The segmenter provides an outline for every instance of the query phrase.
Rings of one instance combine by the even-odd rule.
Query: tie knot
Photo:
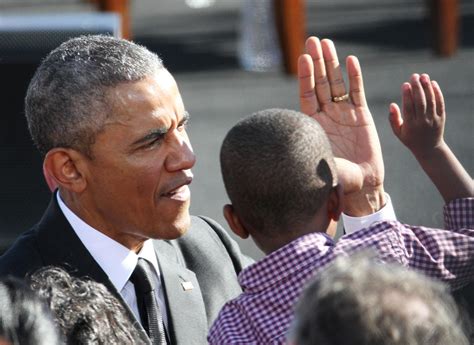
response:
[[[136,290],[138,290],[143,293],[147,293],[154,290],[153,276],[150,265],[145,259],[139,258],[135,269],[132,274],[130,279],[134,285]]]

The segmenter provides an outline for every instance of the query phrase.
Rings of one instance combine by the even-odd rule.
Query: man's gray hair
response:
[[[95,35],[91,36],[83,36],[66,41],[48,55],[38,68],[29,85],[25,101],[25,113],[32,138],[42,155],[57,147],[73,148],[91,157],[90,149],[97,135],[103,128],[106,119],[113,115],[111,105],[106,96],[107,90],[122,83],[138,81],[152,75],[163,68],[162,60],[155,54],[143,47],[129,41],[108,36]]]
[[[323,345],[380,345],[444,345],[448,344],[467,345],[468,341],[461,327],[460,315],[453,299],[445,285],[416,272],[395,264],[382,264],[363,256],[358,255],[354,258],[338,258],[328,269],[317,276],[315,280],[307,287],[297,307],[293,335],[295,344],[300,345],[318,344]]]

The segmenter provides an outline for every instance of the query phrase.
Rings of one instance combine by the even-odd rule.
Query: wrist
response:
[[[360,217],[368,215],[376,212],[380,210],[386,203],[386,199],[384,190],[383,185],[375,187],[363,187],[360,191],[353,193],[348,194],[344,196],[344,213],[349,216],[356,217]]]
[[[411,149],[410,150],[417,160],[422,164],[429,162],[436,159],[437,157],[445,155],[450,150],[448,146],[444,140],[441,140],[438,144],[431,146],[427,148]]]
[[[384,206],[378,211],[374,213],[365,216],[357,217],[353,217],[346,214],[342,212],[342,217],[344,229],[345,234],[350,234],[363,229],[370,227],[373,223],[381,221],[396,221],[397,219],[390,197],[387,193],[384,193],[386,202]]]

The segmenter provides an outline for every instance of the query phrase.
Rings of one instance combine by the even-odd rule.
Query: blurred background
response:
[[[380,135],[386,168],[386,190],[390,193],[398,217],[402,222],[442,227],[442,200],[411,154],[394,138],[388,123],[388,104],[393,101],[400,102],[400,85],[414,72],[426,72],[442,86],[447,104],[446,140],[471,175],[474,170],[473,140],[474,114],[474,2],[470,0],[222,0],[128,0],[128,18],[98,10],[120,10],[122,0],[112,1],[112,5],[101,5],[99,0],[0,0],[0,92],[3,112],[0,117],[0,252],[8,247],[17,236],[39,220],[51,197],[41,173],[42,162],[29,137],[23,112],[23,100],[29,80],[42,57],[72,33],[90,33],[107,32],[120,36],[120,29],[133,40],[158,53],[177,81],[186,107],[192,116],[188,130],[197,158],[192,189],[191,213],[211,216],[227,228],[222,212],[223,205],[228,202],[220,174],[218,156],[221,142],[227,131],[242,117],[267,107],[299,108],[297,81],[293,73],[292,56],[298,52],[305,37],[311,35],[330,38],[335,42],[342,65],[346,55],[358,55],[364,72],[366,95]],[[262,255],[249,239],[240,242],[244,252],[256,258]]]

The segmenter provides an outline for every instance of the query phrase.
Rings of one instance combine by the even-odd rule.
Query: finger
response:
[[[433,120],[436,114],[436,108],[434,91],[433,90],[430,79],[428,74],[423,74],[420,76],[420,80],[426,99],[426,118],[430,120],[431,121]]]
[[[400,138],[403,124],[403,119],[401,114],[400,109],[396,103],[391,103],[389,107],[389,120],[393,133],[399,138]]]
[[[367,107],[367,104],[364,90],[363,79],[361,68],[357,57],[353,56],[349,56],[346,60],[347,71],[349,78],[349,87],[350,91],[349,91],[352,101],[355,106],[360,106]]]
[[[431,83],[433,88],[434,96],[435,94],[436,110],[436,114],[441,117],[445,117],[445,103],[443,94],[439,85],[436,81],[432,81]]]
[[[415,111],[414,116],[415,119],[422,118],[425,116],[426,110],[426,97],[421,84],[420,80],[420,76],[414,73],[410,79],[410,83],[412,87],[412,91],[414,106]]]
[[[415,114],[413,97],[411,84],[406,82],[402,84],[402,99],[403,119],[404,121],[411,122],[415,119]]]
[[[306,42],[306,50],[310,55],[313,61],[316,93],[317,98],[320,105],[321,106],[328,104],[332,101],[331,97],[331,93],[329,83],[327,76],[320,42],[317,37],[310,37]]]
[[[299,57],[298,62],[298,75],[299,89],[300,107],[302,112],[310,116],[315,115],[319,110],[319,106],[315,92],[314,70],[313,66],[313,62],[311,56],[307,54],[304,54]]]
[[[340,65],[337,54],[336,49],[332,41],[327,39],[323,39],[321,43],[322,47],[323,55],[328,76],[332,97],[338,96],[342,96],[346,94],[346,89]]]

